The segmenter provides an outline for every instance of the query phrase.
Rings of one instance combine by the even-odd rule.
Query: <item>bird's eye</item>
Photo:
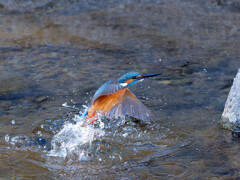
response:
[[[132,79],[136,79],[138,77],[134,76],[133,75]]]

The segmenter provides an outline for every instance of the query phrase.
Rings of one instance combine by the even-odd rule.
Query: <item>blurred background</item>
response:
[[[232,136],[231,132],[223,129],[220,123],[223,109],[229,91],[240,64],[240,2],[236,0],[136,0],[85,0],[0,0],[0,149],[0,177],[6,179],[81,179],[85,178],[134,179],[234,179],[240,177],[239,149],[240,149],[239,139]],[[64,123],[75,123],[73,117],[84,110],[83,105],[88,105],[91,98],[99,86],[110,79],[115,79],[132,70],[142,73],[152,73],[163,72],[162,76],[146,80],[134,86],[132,91],[154,114],[151,126],[146,127],[127,119],[125,123],[103,129],[105,135],[95,137],[93,141],[77,148],[74,153],[65,157],[52,157],[47,154],[52,149],[51,140],[63,127]],[[85,159],[78,157],[80,151],[85,153]]]

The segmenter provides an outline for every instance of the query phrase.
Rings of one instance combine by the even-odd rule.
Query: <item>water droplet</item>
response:
[[[66,102],[62,104],[63,107],[67,107],[67,105],[68,107],[67,102]]]
[[[8,134],[5,136],[5,141],[8,142],[9,142],[10,138]]]
[[[15,120],[12,120],[11,123],[14,124],[15,124]]]
[[[39,130],[36,134],[40,136],[42,136],[41,130],[40,132]]]

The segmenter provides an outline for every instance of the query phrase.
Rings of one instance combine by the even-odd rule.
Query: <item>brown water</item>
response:
[[[219,123],[225,102],[234,77],[240,65],[240,3],[236,1],[213,0],[209,1],[166,0],[154,1],[101,1],[93,0],[85,1],[45,0],[41,1],[29,0],[1,0],[0,5],[0,123],[0,177],[4,179],[10,178],[15,179],[137,179],[234,179],[240,176],[240,142],[229,131],[222,129]],[[65,153],[65,157],[49,154],[54,150],[51,144],[68,123],[69,127],[64,135],[70,144],[82,142],[81,138],[73,138],[69,135],[78,135],[78,131],[70,128],[76,127],[76,120],[74,116],[86,109],[81,105],[87,105],[98,87],[107,80],[119,78],[123,74],[132,71],[144,73],[163,72],[163,76],[150,79],[136,85],[130,90],[154,113],[154,118],[150,126],[143,126],[128,118],[124,121],[114,122],[103,119],[104,127],[98,125],[87,132],[100,131],[102,135],[94,134],[89,142],[77,144],[73,150]],[[69,106],[62,106],[66,101]]]

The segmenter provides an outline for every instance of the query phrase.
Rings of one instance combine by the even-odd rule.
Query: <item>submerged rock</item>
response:
[[[240,68],[235,78],[227,99],[224,110],[222,116],[222,123],[223,127],[231,130],[235,133],[239,134],[240,136]]]

